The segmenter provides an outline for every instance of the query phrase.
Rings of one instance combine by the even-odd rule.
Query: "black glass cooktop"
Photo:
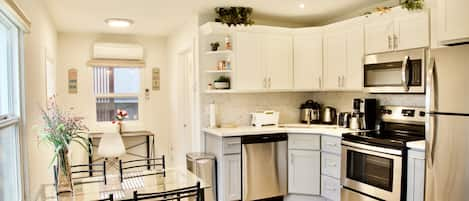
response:
[[[365,144],[384,147],[388,148],[399,149],[406,149],[406,143],[412,141],[425,140],[424,134],[420,133],[414,133],[403,131],[370,131],[368,132],[360,132],[346,133],[342,135],[343,140],[355,142]]]

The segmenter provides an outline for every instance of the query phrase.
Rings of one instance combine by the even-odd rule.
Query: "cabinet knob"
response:
[[[392,40],[393,40],[391,36],[389,34],[388,36],[388,49],[393,49],[393,45]]]

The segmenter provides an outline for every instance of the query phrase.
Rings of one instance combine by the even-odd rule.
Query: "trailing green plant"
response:
[[[251,18],[252,13],[253,9],[249,7],[218,7],[214,9],[216,10],[215,11],[218,16],[215,20],[216,22],[220,22],[229,26],[244,25],[250,25],[254,24],[254,22]]]
[[[401,4],[402,8],[409,10],[419,10],[423,9],[424,5],[424,0],[404,0],[400,2],[402,3]]]
[[[230,82],[230,78],[226,76],[220,76],[219,78],[214,81],[215,82]]]
[[[65,169],[70,165],[66,163],[68,159],[67,156],[71,143],[73,142],[78,144],[89,153],[91,154],[90,146],[88,139],[82,136],[88,129],[83,123],[82,119],[76,117],[71,114],[71,112],[62,110],[58,107],[55,101],[55,98],[50,98],[45,109],[41,109],[41,113],[43,121],[43,126],[39,135],[41,142],[49,143],[54,149],[54,154],[50,166],[56,159],[65,174],[69,170]]]

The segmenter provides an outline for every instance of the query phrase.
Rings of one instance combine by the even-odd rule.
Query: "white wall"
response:
[[[58,49],[57,80],[57,98],[58,104],[62,107],[72,109],[76,115],[83,117],[88,128],[93,131],[115,131],[115,126],[109,122],[105,123],[96,123],[96,115],[95,98],[93,94],[93,89],[92,68],[86,65],[92,54],[91,48],[95,42],[139,43],[145,48],[145,58],[146,66],[143,70],[143,88],[141,91],[142,97],[146,88],[150,89],[150,99],[141,98],[141,111],[139,122],[124,122],[124,130],[149,130],[156,134],[156,150],[157,154],[165,154],[168,152],[169,128],[169,100],[170,86],[169,82],[166,49],[166,37],[160,37],[104,34],[70,33],[59,33],[58,38]],[[68,70],[75,67],[78,71],[78,94],[68,94]],[[153,91],[151,83],[151,72],[154,67],[160,67],[161,82],[159,91]],[[72,153],[79,153],[72,156],[72,161],[76,163],[85,162],[86,156],[79,146],[74,146]]]
[[[24,70],[25,74],[24,78],[25,98],[25,111],[26,119],[22,133],[23,137],[23,145],[26,151],[24,161],[27,166],[27,175],[25,175],[26,183],[29,183],[29,189],[25,188],[26,200],[32,200],[39,190],[41,183],[52,183],[52,170],[48,168],[51,157],[51,149],[43,145],[38,142],[38,127],[41,122],[40,111],[40,107],[44,107],[46,102],[45,69],[45,59],[46,55],[53,60],[56,60],[57,38],[55,27],[42,1],[34,0],[17,0],[17,2],[32,22],[31,32],[25,35],[24,66]]]
[[[196,15],[182,26],[169,35],[168,42],[168,64],[170,71],[171,86],[173,86],[174,92],[182,91],[182,86],[180,86],[181,80],[183,77],[183,70],[179,64],[178,66],[178,58],[181,53],[188,50],[193,50],[194,58],[194,67],[196,75],[198,75],[198,25],[198,17]],[[181,99],[178,93],[170,93],[171,104],[172,102],[171,109],[170,123],[171,121],[170,153],[169,157],[173,159],[175,167],[185,168],[185,154],[188,152],[200,150],[200,135],[197,133],[192,136],[185,136],[183,131],[181,128],[181,120],[183,115],[185,115],[181,110],[181,104],[180,106]],[[195,106],[198,112],[199,107],[198,102],[196,97]],[[195,130],[198,130],[199,126],[200,125],[194,122]],[[186,139],[193,139],[189,141]]]

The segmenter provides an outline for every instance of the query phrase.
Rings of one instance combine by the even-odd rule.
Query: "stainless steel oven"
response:
[[[347,141],[342,141],[342,158],[343,164],[341,168],[341,179],[343,187],[341,190],[341,194],[342,200],[353,201],[369,201],[373,200],[400,201],[401,199],[402,182],[403,170],[403,150],[391,149],[383,147],[363,144]]]
[[[372,93],[425,93],[425,73],[426,53],[427,49],[423,48],[417,49],[393,52],[369,55],[365,57],[364,72],[364,86],[366,91]]]

